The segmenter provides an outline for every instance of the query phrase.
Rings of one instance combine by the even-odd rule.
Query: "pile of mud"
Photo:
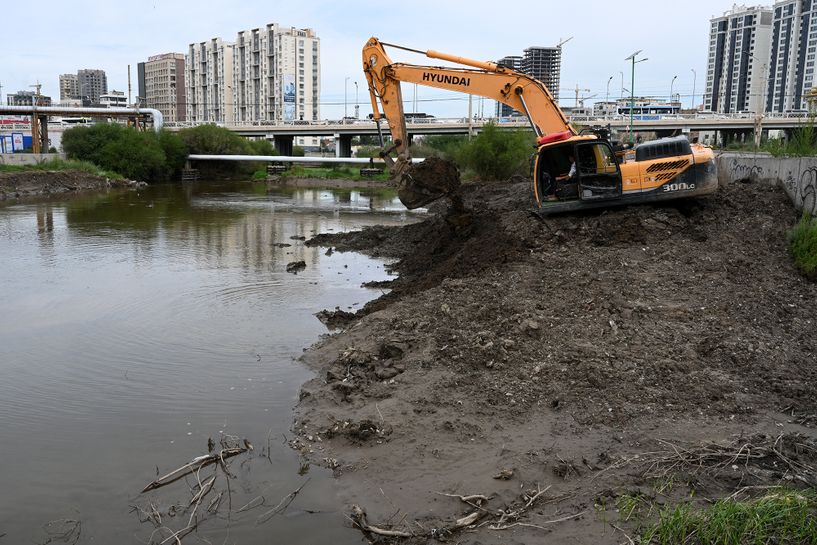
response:
[[[543,476],[534,458],[547,454],[545,445],[565,444],[560,460],[583,459],[569,467],[602,468],[613,452],[648,443],[658,429],[692,441],[727,437],[747,431],[781,427],[769,415],[810,426],[817,411],[817,335],[817,286],[798,274],[786,251],[786,232],[798,218],[781,189],[765,184],[731,184],[704,198],[542,218],[529,214],[529,184],[515,183],[465,186],[461,195],[474,214],[469,226],[452,226],[441,212],[413,225],[315,237],[308,243],[392,258],[398,275],[388,293],[345,321],[347,329],[316,344],[303,358],[320,375],[304,387],[296,415],[297,446],[314,461],[350,472],[365,470],[365,478],[400,488],[401,507],[421,518],[429,516],[431,489],[475,493],[473,482],[498,494],[509,491],[484,477],[510,459],[529,480],[566,479],[564,471]],[[366,440],[343,432],[358,429],[362,422],[372,425]],[[575,493],[592,502],[592,493],[577,483]],[[367,495],[351,481],[351,494]]]
[[[19,172],[0,172],[0,201],[11,199],[21,199],[78,192],[100,190],[111,188],[135,187],[143,184],[128,180],[117,180],[101,177],[78,171],[23,171]]]

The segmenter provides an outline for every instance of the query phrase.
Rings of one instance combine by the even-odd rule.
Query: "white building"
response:
[[[234,123],[233,74],[233,43],[224,41],[219,37],[211,40],[190,45],[185,60],[184,78],[186,89],[187,104],[186,115],[188,121],[230,124]]]
[[[99,104],[104,107],[109,108],[124,107],[128,107],[127,98],[124,92],[113,90],[109,93],[101,94],[99,98]]]
[[[772,30],[772,10],[764,6],[735,5],[732,10],[710,20],[710,37],[704,97],[704,110],[726,113],[743,112],[763,112],[766,83],[769,72],[769,52]]]
[[[812,0],[777,0],[774,5],[773,29],[771,42],[770,75],[766,101],[768,111],[781,112],[808,109],[806,97],[815,84],[815,52],[817,48],[817,6]]]
[[[265,27],[238,32],[234,49],[234,90],[235,94],[234,115],[235,122],[316,120],[320,119],[320,41],[312,29],[297,29],[293,27],[281,27],[276,23],[269,23]]]

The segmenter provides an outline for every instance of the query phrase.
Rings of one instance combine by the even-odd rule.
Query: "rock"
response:
[[[301,260],[300,261],[296,261],[288,263],[286,267],[286,272],[296,274],[301,271],[305,270],[306,266],[305,261]]]

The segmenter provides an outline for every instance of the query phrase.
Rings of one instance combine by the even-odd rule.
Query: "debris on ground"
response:
[[[638,491],[668,502],[687,497],[726,497],[743,483],[809,485],[813,476],[817,413],[817,335],[817,285],[799,274],[786,251],[786,231],[799,219],[782,190],[767,183],[727,184],[709,197],[540,218],[530,214],[530,186],[525,183],[489,183],[463,186],[458,192],[472,217],[466,228],[446,222],[447,203],[436,203],[423,221],[399,227],[371,227],[358,232],[315,236],[306,243],[390,259],[398,277],[389,284],[389,292],[368,304],[302,356],[318,377],[304,385],[296,414],[297,447],[316,463],[331,459],[348,503],[363,506],[375,528],[393,528],[428,537],[421,529],[450,528],[465,515],[436,493],[495,496],[494,505],[512,505],[522,487],[550,487],[548,503],[526,511],[503,533],[476,522],[466,539],[483,543],[526,543],[547,536],[555,542],[620,543],[622,522],[613,515],[593,516],[615,508],[615,498]],[[698,459],[715,465],[717,471],[690,472],[688,465]],[[397,510],[407,524],[386,523]],[[621,463],[639,455],[647,466]],[[359,434],[340,432],[345,421]],[[686,450],[675,458],[669,444]],[[512,468],[509,478],[492,478]]]

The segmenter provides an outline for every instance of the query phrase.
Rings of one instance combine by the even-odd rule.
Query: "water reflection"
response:
[[[0,531],[9,543],[44,542],[43,523],[60,518],[82,519],[82,542],[146,542],[153,528],[144,528],[128,506],[145,498],[137,492],[156,476],[154,469],[169,470],[206,450],[207,439],[223,432],[246,437],[258,446],[289,432],[291,412],[300,385],[310,374],[292,360],[325,330],[312,314],[324,308],[357,308],[378,293],[361,288],[363,282],[386,278],[382,263],[354,254],[324,254],[325,250],[306,247],[302,239],[318,232],[357,229],[371,224],[413,221],[392,195],[378,192],[274,189],[262,185],[205,183],[87,196],[65,202],[0,207],[0,252],[5,257],[0,280],[0,375],[0,456],[4,459],[3,487],[15,493],[0,495]],[[213,542],[266,543],[270,534],[288,543],[358,543],[359,535],[344,528],[331,477],[312,469],[310,482],[284,517],[275,517],[262,527],[255,526],[255,514],[207,523],[198,536]],[[238,470],[232,500],[239,506],[266,490],[269,496],[282,497],[302,483],[297,456],[278,440],[271,442],[270,459],[254,456]],[[308,268],[296,275],[286,273],[286,263],[304,259]],[[176,501],[171,494],[154,498],[160,502]]]

